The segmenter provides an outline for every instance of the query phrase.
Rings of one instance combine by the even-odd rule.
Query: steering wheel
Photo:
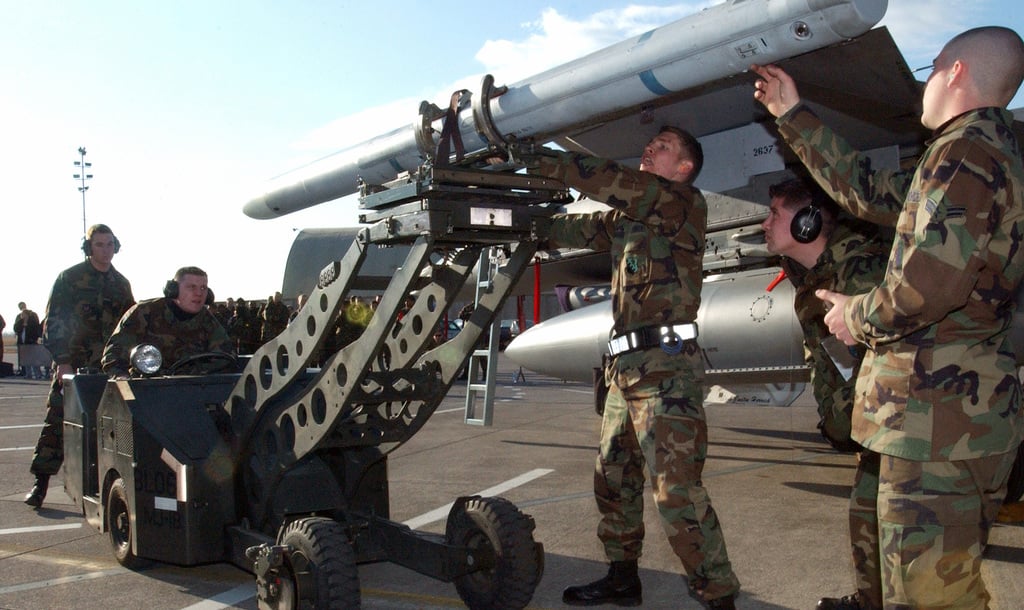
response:
[[[238,359],[235,355],[223,352],[203,352],[182,358],[168,368],[167,375],[208,374],[212,374],[224,372],[238,372],[240,368]]]

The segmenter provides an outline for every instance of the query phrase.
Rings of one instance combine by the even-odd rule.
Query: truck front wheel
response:
[[[524,514],[510,502],[502,498],[470,497],[456,503],[448,519],[446,530],[446,541],[451,545],[489,551],[495,556],[495,564],[491,567],[480,569],[455,579],[455,586],[461,598],[469,608],[476,610],[521,609],[526,607],[539,583],[543,569],[543,549],[533,538],[534,523],[532,518]]]
[[[342,527],[335,520],[319,517],[309,517],[296,520],[286,526],[280,536],[279,544],[290,547],[281,574],[284,578],[279,602],[271,606],[278,609],[300,609],[341,608],[357,610],[361,607],[361,599],[355,554]]]

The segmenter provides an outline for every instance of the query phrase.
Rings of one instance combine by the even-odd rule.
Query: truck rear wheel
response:
[[[342,608],[356,610],[362,607],[355,554],[342,527],[333,520],[319,517],[310,517],[297,520],[289,524],[281,535],[280,544],[293,547],[286,559],[284,574],[289,581],[283,585],[292,594],[282,596],[280,609],[303,609]]]
[[[488,548],[495,554],[495,565],[455,578],[455,586],[460,597],[470,609],[519,609],[527,606],[539,582],[543,569],[543,549],[533,539],[534,521],[504,498],[490,498],[472,497],[454,509],[446,525],[446,539],[449,544],[475,549]]]
[[[126,486],[123,478],[118,478],[113,482],[108,495],[105,511],[105,521],[112,549],[116,559],[123,566],[127,568],[134,568],[139,566],[141,561],[135,554],[132,548],[132,522]]]

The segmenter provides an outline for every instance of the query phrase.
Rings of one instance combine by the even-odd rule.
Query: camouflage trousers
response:
[[[34,453],[30,468],[31,474],[51,476],[56,475],[59,471],[64,459],[63,444],[63,420],[64,412],[63,408],[62,381],[55,372],[51,385],[46,404],[46,413],[43,426]]]
[[[633,560],[641,556],[644,533],[643,498],[645,470],[651,481],[653,494],[669,543],[683,564],[690,586],[709,600],[738,592],[739,582],[732,570],[720,524],[701,479],[707,451],[707,429],[702,403],[702,389],[698,380],[684,373],[646,378],[625,391],[612,383],[606,399],[594,483],[596,501],[602,516],[597,533],[610,561]]]
[[[878,490],[878,478],[880,454],[865,450],[860,453],[849,504],[849,530],[855,580],[855,586],[860,598],[861,606],[864,610],[880,610],[882,606],[881,568],[879,558],[879,538],[877,512]]]
[[[899,610],[915,608],[987,608],[990,597],[981,576],[982,555],[990,530],[1006,492],[1006,482],[1016,456],[1015,452],[970,460],[943,462],[920,462],[884,455],[879,456],[877,475],[871,472],[871,460],[861,460],[850,507],[850,523],[858,592],[871,594],[872,598],[864,598],[865,606]],[[874,512],[869,505],[873,480],[877,498]],[[878,561],[877,576],[869,573]]]

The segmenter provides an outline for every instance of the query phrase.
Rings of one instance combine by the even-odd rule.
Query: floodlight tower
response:
[[[77,189],[81,192],[82,198],[82,219],[83,227],[82,234],[85,235],[86,231],[86,192],[89,188],[86,184],[86,180],[94,178],[91,172],[91,162],[85,162],[84,158],[87,152],[85,147],[79,147],[78,152],[80,156],[80,160],[74,161],[74,164],[79,173],[73,175],[74,179],[80,180],[80,185]]]

